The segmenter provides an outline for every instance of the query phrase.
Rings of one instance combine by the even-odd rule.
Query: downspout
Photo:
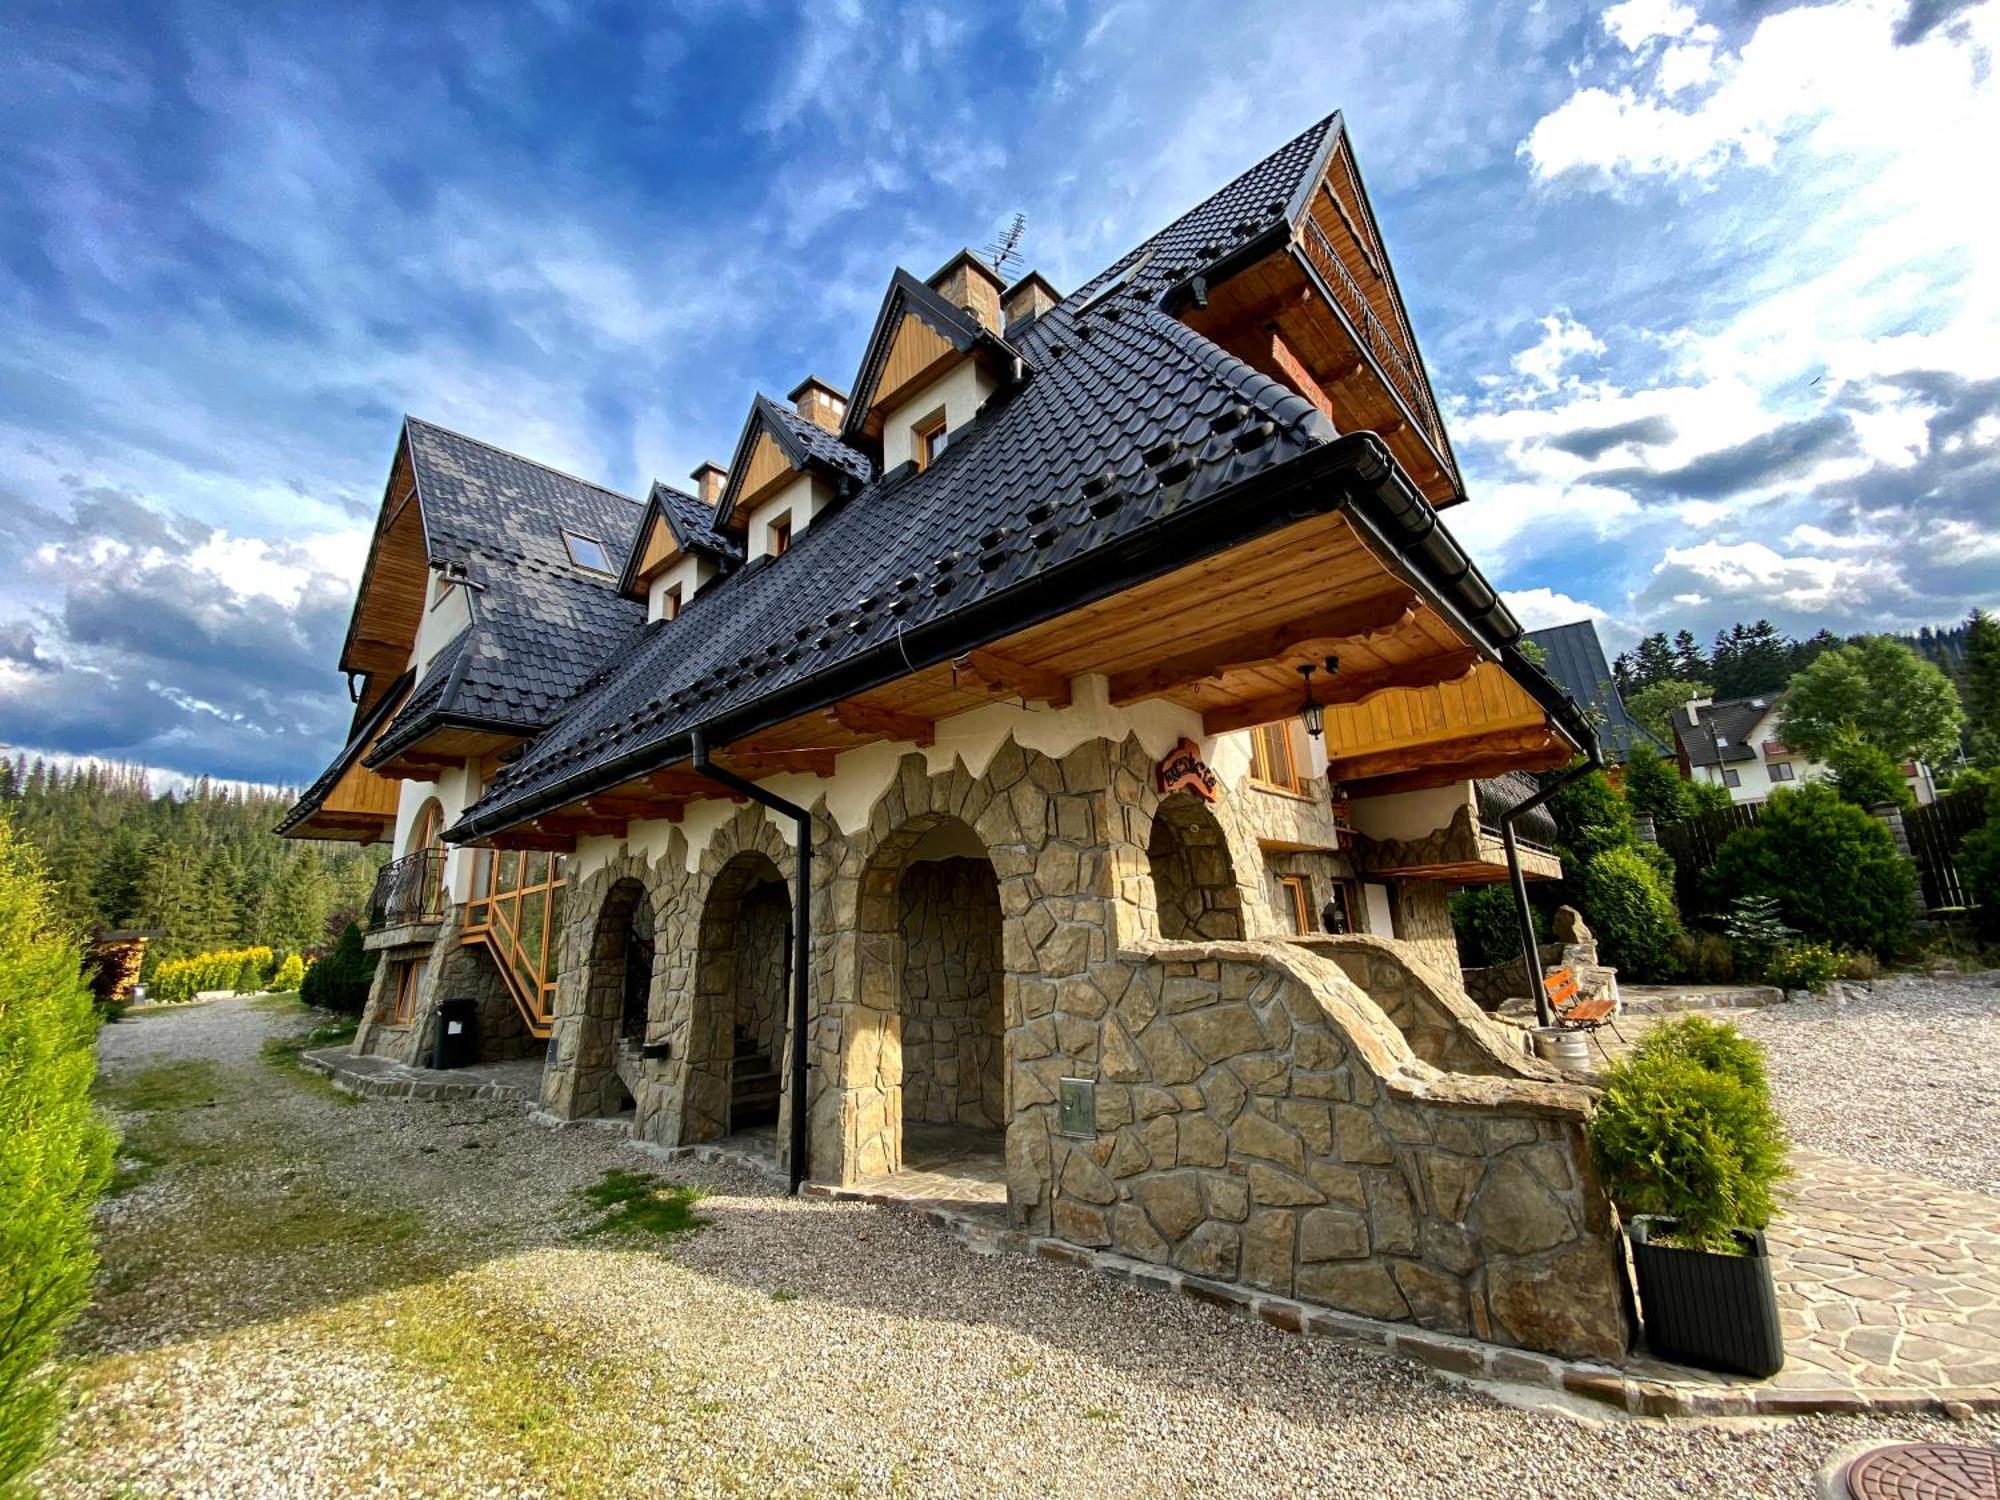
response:
[[[808,965],[810,961],[810,863],[812,844],[812,821],[810,811],[709,760],[703,728],[697,727],[690,732],[692,768],[713,781],[791,819],[795,826],[795,870],[792,903],[793,913],[791,1023],[792,1052],[789,1087],[791,1097],[789,1187],[791,1195],[798,1196],[806,1174],[807,1133]]]
[[[1545,1027],[1555,1024],[1548,999],[1535,936],[1527,888],[1520,861],[1514,823],[1517,818],[1542,805],[1570,783],[1604,766],[1601,746],[1593,732],[1588,737],[1585,763],[1570,768],[1536,793],[1500,815],[1499,822],[1513,892],[1527,972],[1530,978],[1540,1024]]]

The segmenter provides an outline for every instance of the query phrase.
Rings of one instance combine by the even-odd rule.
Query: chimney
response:
[[[1001,303],[1005,328],[1031,323],[1060,303],[1062,297],[1038,272],[1030,271],[1002,294]]]
[[[928,285],[954,306],[964,309],[986,328],[997,335],[1001,330],[1001,293],[1005,284],[995,271],[968,248],[955,255],[928,280]]]
[[[788,396],[798,414],[825,430],[839,432],[846,411],[847,401],[846,394],[817,377],[808,375]]]
[[[713,508],[717,502],[727,479],[727,470],[709,460],[693,471],[691,477],[696,481],[698,497],[703,504]]]

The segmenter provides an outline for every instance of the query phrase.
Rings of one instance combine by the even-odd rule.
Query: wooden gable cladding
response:
[[[661,572],[678,560],[682,554],[665,519],[656,513],[649,520],[638,564],[633,577],[639,593],[643,595],[646,586]]]
[[[742,478],[725,522],[733,526],[744,524],[751,510],[797,472],[771,433],[760,428],[747,458],[741,467]]]
[[[343,671],[377,676],[384,691],[407,667],[429,596],[431,574],[415,480],[405,443],[399,448],[339,665]]]
[[[930,382],[962,356],[949,340],[939,334],[914,313],[906,310],[891,345],[870,403],[869,417],[872,431],[879,431],[882,412],[895,405],[899,397]]]

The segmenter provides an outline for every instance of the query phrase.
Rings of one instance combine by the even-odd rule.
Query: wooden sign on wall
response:
[[[1217,779],[1213,771],[1200,757],[1200,748],[1192,739],[1183,738],[1157,768],[1158,790],[1162,796],[1181,790],[1186,790],[1212,804],[1217,798]]]

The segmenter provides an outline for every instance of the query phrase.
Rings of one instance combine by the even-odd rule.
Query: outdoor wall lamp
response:
[[[1323,733],[1324,707],[1316,701],[1313,690],[1312,677],[1319,668],[1309,663],[1297,667],[1305,684],[1305,699],[1300,712],[1301,721],[1310,737],[1317,740]],[[1325,659],[1325,670],[1329,678],[1337,673],[1339,668],[1338,658],[1331,656]]]

